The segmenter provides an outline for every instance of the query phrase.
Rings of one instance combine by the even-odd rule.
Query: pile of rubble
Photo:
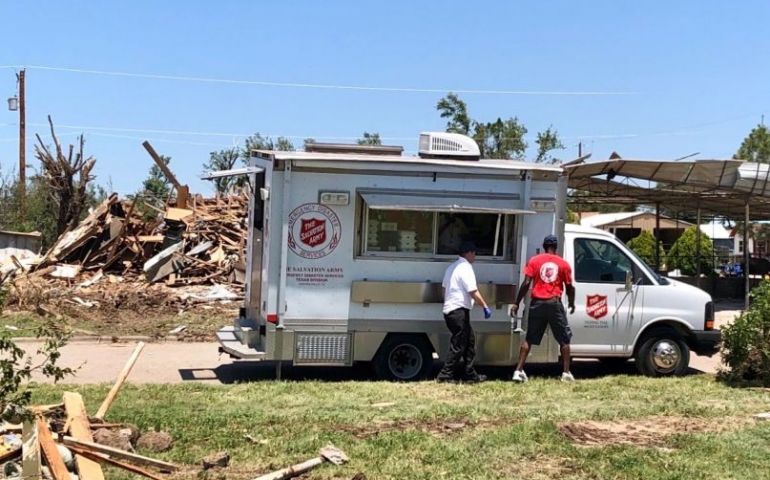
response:
[[[86,320],[88,324],[103,325],[105,330],[133,334],[157,334],[148,319],[166,318],[197,307],[228,310],[243,299],[246,257],[248,193],[240,193],[212,199],[194,195],[187,200],[186,208],[170,207],[159,209],[131,200],[123,200],[112,194],[74,228],[61,235],[45,253],[13,256],[0,261],[0,284],[4,283],[9,292],[6,308],[20,312],[35,312],[40,315]],[[124,322],[124,328],[114,322]]]
[[[119,201],[116,195],[112,195],[96,208],[74,229],[64,233],[42,257],[29,261],[35,263],[30,270],[36,274],[57,278],[73,279],[88,272],[93,276],[110,272],[125,277],[137,277],[143,274],[149,283],[164,281],[170,286],[201,284],[243,284],[244,254],[247,234],[246,213],[248,200],[245,193],[220,198],[193,198],[189,209],[170,207],[148,222],[135,208],[136,201]]]
[[[173,445],[173,439],[165,432],[148,432],[141,435],[135,426],[105,421],[105,416],[136,361],[144,345],[140,342],[97,412],[93,416],[88,416],[81,394],[74,392],[64,392],[62,404],[35,406],[8,415],[13,423],[0,423],[0,478],[19,479],[28,478],[62,480],[105,480],[104,466],[116,467],[144,477],[159,480],[163,478],[158,473],[172,473],[178,471],[179,467],[171,463],[137,454],[135,448],[157,452],[169,450]]]

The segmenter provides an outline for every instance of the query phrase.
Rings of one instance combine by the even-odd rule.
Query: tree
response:
[[[481,158],[516,159],[523,159],[528,145],[525,139],[528,129],[515,116],[504,120],[498,117],[495,121],[485,122],[474,120],[469,116],[467,106],[455,93],[450,93],[438,101],[436,108],[440,113],[441,118],[447,118],[446,131],[468,135],[474,139],[478,146]],[[563,147],[554,128],[550,127],[546,131],[538,134],[539,153],[536,161],[554,161],[546,154],[551,150]]]
[[[47,116],[55,149],[51,150],[45,145],[40,136],[36,135],[38,142],[35,146],[35,156],[41,163],[41,171],[40,175],[49,190],[50,195],[57,209],[57,234],[61,234],[69,228],[74,228],[81,218],[81,214],[87,210],[89,184],[95,177],[90,174],[97,160],[92,157],[84,157],[84,136],[78,136],[78,149],[75,153],[75,145],[69,145],[66,155],[55,133],[51,117]]]
[[[467,111],[467,106],[464,101],[460,100],[456,94],[451,92],[446,96],[438,101],[436,108],[440,113],[440,118],[448,118],[446,132],[458,133],[466,135],[470,134],[471,120]]]
[[[748,161],[763,163],[770,163],[770,131],[763,123],[755,127],[743,141],[740,147],[733,158]]]
[[[657,242],[653,235],[649,231],[643,230],[638,236],[630,240],[626,245],[632,250],[649,265],[656,265],[655,247]],[[665,262],[665,251],[662,245],[659,244],[659,248],[658,252],[661,263]]]
[[[379,133],[376,132],[372,133],[364,132],[362,138],[358,139],[357,144],[362,146],[366,145],[370,146],[377,145],[382,145],[381,139]]]
[[[697,245],[697,230],[698,226],[692,226],[686,230],[672,246],[667,257],[667,266],[669,271],[679,269],[683,275],[695,275],[697,272],[697,263],[696,259]],[[707,235],[700,234],[700,257],[701,273],[709,274],[713,268],[712,261],[714,257],[713,243]]]
[[[292,142],[288,139],[284,137],[278,137],[275,141],[269,137],[264,137],[259,133],[255,133],[253,136],[247,137],[244,143],[244,146],[240,153],[242,159],[246,164],[251,155],[251,151],[256,150],[294,151],[295,149]]]
[[[237,148],[233,148],[225,149],[210,153],[210,160],[203,165],[205,171],[215,171],[232,169],[240,156]],[[213,180],[217,194],[222,195],[229,193],[232,187],[237,183],[238,179],[236,176],[229,176],[217,178]]]
[[[160,168],[157,164],[153,163],[149,171],[147,178],[143,181],[141,195],[152,198],[153,202],[164,203],[170,194],[171,192],[171,184],[165,176]],[[171,160],[169,156],[160,155],[160,158],[165,165],[169,165]]]
[[[545,131],[537,133],[537,138],[536,142],[538,146],[538,152],[535,161],[537,163],[548,163],[552,164],[557,162],[559,160],[549,154],[550,151],[565,148],[558,136],[558,132],[550,126]]]
[[[766,387],[770,387],[770,281],[764,280],[750,292],[751,301],[748,309],[744,312],[729,325],[723,328],[722,354],[723,362],[728,368],[719,371],[719,378],[730,383],[741,385],[754,385]]]

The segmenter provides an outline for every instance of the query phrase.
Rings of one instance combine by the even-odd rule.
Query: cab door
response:
[[[597,237],[578,236],[573,238],[571,247],[574,282],[576,293],[575,303],[576,309],[574,314],[570,315],[570,325],[573,332],[572,351],[574,355],[629,355],[629,337],[633,328],[633,321],[637,290],[632,282],[637,266],[620,246],[610,240]]]

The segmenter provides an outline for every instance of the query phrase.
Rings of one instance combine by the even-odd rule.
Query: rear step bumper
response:
[[[237,338],[234,326],[226,326],[216,332],[217,341],[220,343],[219,352],[227,354],[236,359],[249,360],[262,360],[266,359],[266,353],[258,351],[244,344]]]

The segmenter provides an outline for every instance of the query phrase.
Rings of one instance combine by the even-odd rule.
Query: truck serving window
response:
[[[440,258],[457,255],[460,244],[465,240],[472,240],[478,246],[477,257],[508,260],[512,258],[513,246],[514,216],[491,213],[458,213],[403,210],[377,209],[366,206],[363,210],[364,218],[363,252],[365,256]]]

